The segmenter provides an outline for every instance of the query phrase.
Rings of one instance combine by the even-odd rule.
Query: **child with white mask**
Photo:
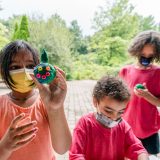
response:
[[[102,160],[106,159],[111,160],[123,160],[127,158],[134,160],[148,160],[148,155],[146,151],[140,141],[133,133],[131,128],[126,121],[121,118],[125,110],[127,104],[130,98],[130,94],[125,84],[119,79],[115,77],[110,76],[106,76],[99,79],[93,90],[93,103],[96,108],[96,113],[90,113],[82,117],[77,124],[74,130],[69,156],[69,160]]]

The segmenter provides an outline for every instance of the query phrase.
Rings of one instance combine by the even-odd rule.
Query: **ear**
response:
[[[98,105],[98,103],[97,99],[93,96],[93,104],[96,109]]]

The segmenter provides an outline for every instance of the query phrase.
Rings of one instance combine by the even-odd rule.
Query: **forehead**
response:
[[[12,57],[11,62],[11,63],[18,62],[31,61],[33,61],[33,56],[31,52],[27,50],[22,49],[20,50]]]
[[[112,98],[108,96],[105,96],[104,98],[99,101],[99,105],[102,107],[106,108],[106,107],[116,111],[123,110],[125,107],[126,109],[126,106],[128,102],[129,101],[119,101]]]
[[[145,45],[142,50],[143,55],[144,54],[148,54],[146,53],[150,54],[154,54],[155,47],[154,46],[154,45],[147,44],[149,45]]]

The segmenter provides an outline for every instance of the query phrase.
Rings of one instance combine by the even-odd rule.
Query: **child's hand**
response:
[[[54,66],[56,70],[56,76],[52,82],[48,84],[49,85],[39,83],[36,78],[32,75],[31,75],[36,85],[39,90],[40,94],[41,97],[43,102],[48,109],[58,109],[62,107],[64,102],[67,90],[67,86],[65,78],[65,73],[59,68],[55,66]]]
[[[139,97],[146,98],[150,95],[150,93],[147,88],[146,83],[143,83],[144,89],[139,89],[135,87],[134,89],[134,93]]]
[[[14,118],[11,123],[5,134],[2,138],[0,142],[0,147],[6,152],[11,153],[16,150],[24,146],[30,142],[35,138],[36,134],[36,133],[38,129],[39,128],[35,127],[36,123],[36,121],[31,121],[25,124],[18,125],[20,122],[24,120],[24,113],[22,113]]]

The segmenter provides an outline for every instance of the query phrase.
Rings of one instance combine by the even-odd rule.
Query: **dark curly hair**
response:
[[[32,47],[31,45],[26,42],[22,40],[15,40],[17,41],[13,41],[8,44],[3,48],[2,49],[0,52],[0,70],[2,79],[8,87],[9,88],[11,89],[14,83],[9,73],[9,67],[12,62],[12,58],[21,50],[23,49],[24,50],[32,54],[33,55],[33,59],[36,66],[37,65],[39,64],[39,58],[38,51],[33,48]]]
[[[128,51],[132,56],[139,57],[143,48],[144,48],[144,46],[149,44],[150,45],[154,46],[155,50],[154,49],[155,54],[154,59],[157,63],[158,62],[160,61],[160,32],[151,30],[147,30],[147,31],[140,32],[133,40],[130,45],[128,49]]]
[[[130,93],[126,85],[125,84],[120,78],[107,75],[107,76],[102,77],[101,79],[97,81],[97,83],[94,88],[93,91],[93,95],[97,100],[98,102],[106,96],[108,96],[118,101],[122,102],[130,99]]]

